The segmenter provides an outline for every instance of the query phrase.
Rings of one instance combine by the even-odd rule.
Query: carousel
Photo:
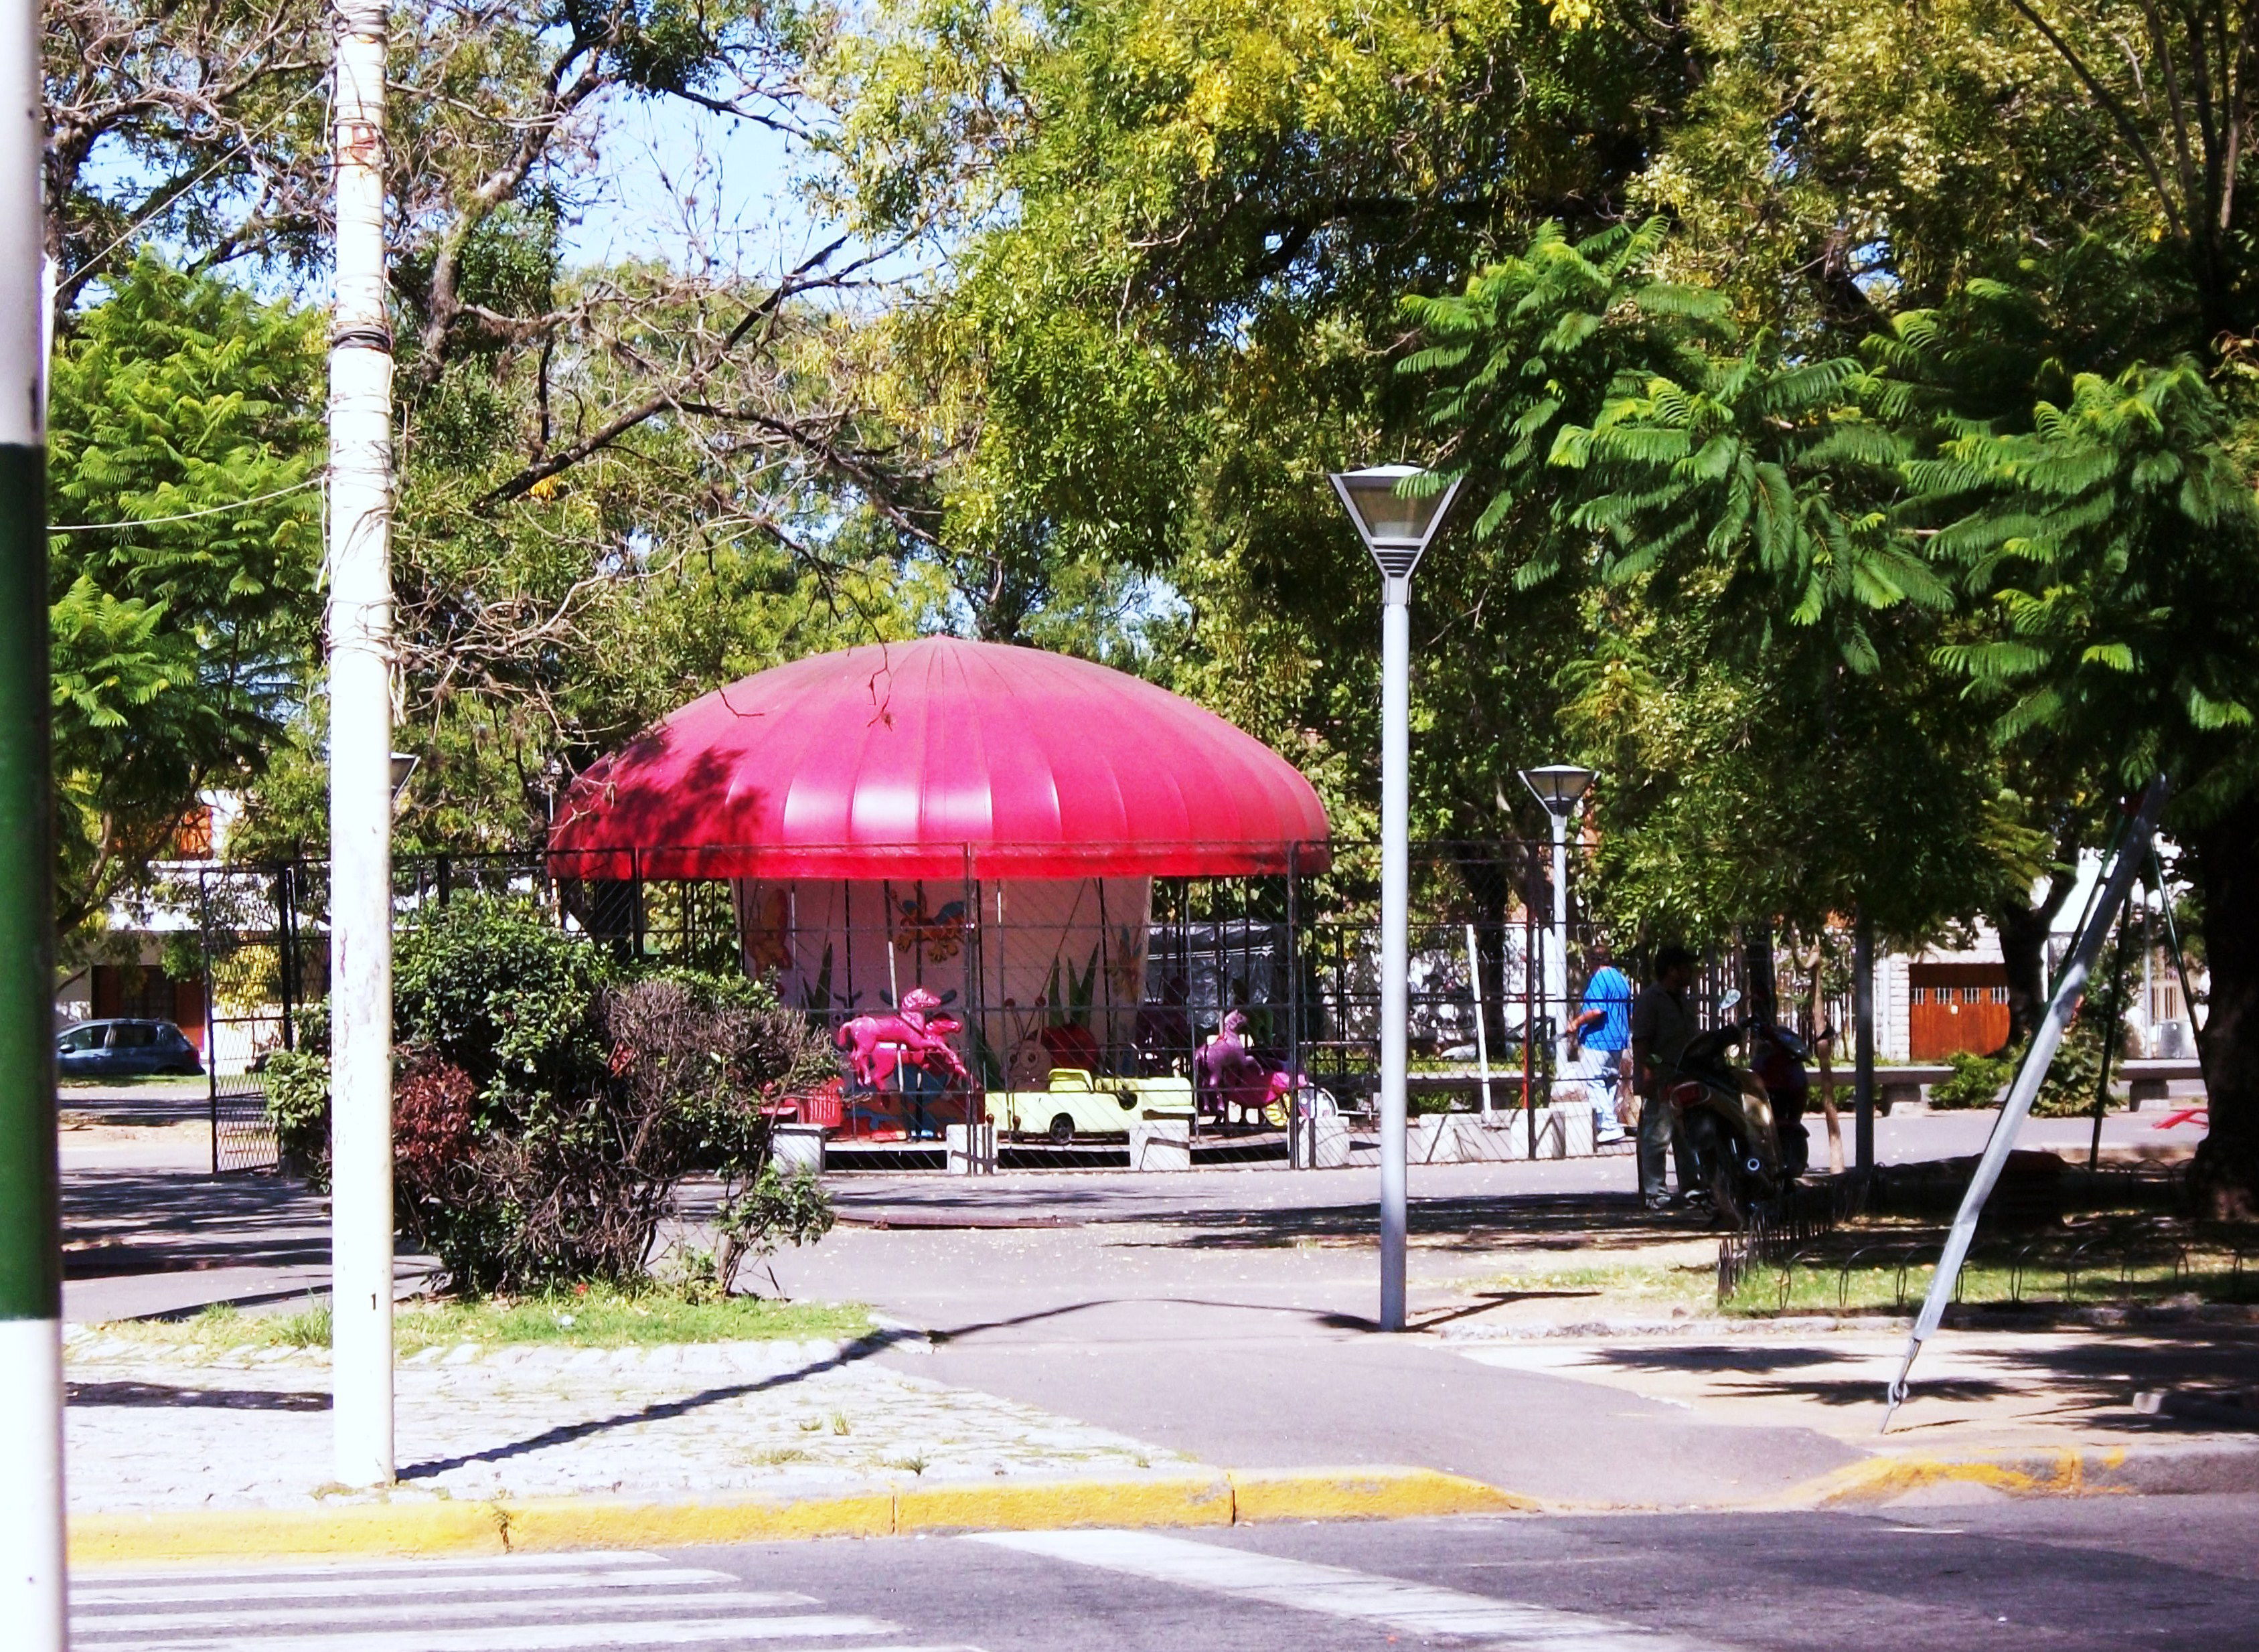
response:
[[[549,843],[552,871],[585,886],[613,881],[726,883],[745,967],[832,1029],[847,1072],[830,1124],[854,1134],[921,1136],[947,1119],[988,1116],[1007,1130],[1072,1136],[1194,1100],[1194,1079],[1228,1072],[1244,1100],[1267,1080],[1235,1059],[1236,1029],[1212,1029],[1230,1047],[1212,1056],[1186,1022],[1184,977],[1156,952],[1155,879],[1308,876],[1327,868],[1328,821],[1313,787],[1290,763],[1220,716],[1134,676],[1064,655],[947,637],[816,655],[745,679],[687,705],[581,775],[564,799]]]

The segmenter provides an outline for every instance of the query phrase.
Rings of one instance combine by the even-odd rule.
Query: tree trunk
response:
[[[2065,853],[2074,871],[2056,872],[2049,880],[2046,894],[2036,907],[2019,901],[1989,914],[2000,942],[2009,991],[2010,1025],[2006,1048],[2020,1049],[2028,1041],[2048,1006],[2045,950],[2055,921],[2076,884],[2077,844],[2065,845]]]
[[[1746,983],[1747,1018],[1756,1023],[1771,1025],[1778,1022],[1777,981],[1771,922],[1745,926],[1742,934],[1744,977]]]
[[[1833,1059],[1837,1031],[1826,1023],[1826,948],[1823,929],[1805,957],[1808,973],[1807,1025],[1820,1068],[1819,1090],[1828,1136],[1830,1173],[1841,1174],[1845,1167],[1839,1113],[1835,1103]]]
[[[2210,977],[2208,1012],[2198,1036],[2209,1093],[2210,1130],[2191,1166],[2191,1186],[2200,1214],[2226,1221],[2259,1218],[2259,789],[2254,789],[2207,827],[2189,836]]]

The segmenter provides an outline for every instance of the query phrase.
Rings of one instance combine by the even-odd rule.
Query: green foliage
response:
[[[767,1178],[770,1101],[804,1090],[837,1072],[833,1053],[803,1015],[781,1007],[766,984],[679,969],[624,978],[597,946],[571,937],[525,901],[463,895],[420,914],[397,940],[395,1022],[402,1055],[395,1106],[396,1196],[401,1225],[440,1259],[456,1292],[524,1291],[593,1278],[628,1284],[647,1277],[654,1235],[683,1178],[697,1171],[718,1175],[736,1247],[811,1243],[830,1227],[821,1192]],[[267,1058],[267,1105],[291,1161],[325,1177],[330,1073],[325,1055],[303,1050]]]
[[[783,1245],[801,1246],[819,1242],[834,1226],[834,1211],[818,1177],[803,1168],[788,1178],[780,1177],[773,1164],[765,1164],[742,1192],[726,1200],[716,1212],[715,1225],[720,1247],[715,1264],[716,1281],[724,1291],[736,1281],[741,1264],[747,1260],[764,1261]]]
[[[479,1093],[479,1127],[509,1128],[550,1099],[586,1090],[603,1067],[605,1054],[593,1019],[598,993],[613,972],[609,953],[574,936],[530,903],[472,895],[439,903],[421,912],[398,935],[395,968],[396,1037],[402,1045],[422,1046],[467,1075]]]
[[[278,1156],[285,1171],[303,1176],[317,1192],[327,1189],[329,1176],[330,1065],[327,1055],[302,1049],[272,1050],[267,1056],[263,1074],[264,1105],[278,1137]]]
[[[2247,473],[2227,449],[2231,420],[2219,394],[2191,363],[2075,377],[2067,402],[2036,402],[2025,421],[1950,422],[1934,457],[1907,466],[1911,514],[1936,526],[1931,553],[1954,570],[1992,622],[1979,637],[1943,645],[1938,658],[1999,707],[1998,736],[2006,743],[2037,735],[2108,754],[2115,776],[2131,787],[2163,769],[2198,813],[2214,813],[2259,780],[2259,749],[2251,738],[2259,673],[2259,618],[2248,597],[2259,581],[2259,516]],[[1923,317],[1903,321],[1900,336],[1921,338]]]
[[[2019,1063],[2014,1054],[1983,1055],[1968,1051],[1956,1051],[1949,1057],[1953,1077],[1928,1089],[1928,1104],[1934,1108],[1951,1110],[1992,1107],[1999,1104],[2002,1092],[2013,1079]]]
[[[1558,725],[1607,780],[1599,798],[1602,904],[1619,922],[1643,933],[1721,937],[1742,922],[1784,921],[1811,933],[1841,913],[1862,908],[1890,933],[1916,936],[1974,909],[2006,861],[2028,851],[1989,808],[1990,751],[1953,703],[1953,686],[1926,658],[1950,587],[1889,525],[1885,510],[1903,443],[1865,416],[1854,399],[1864,376],[1851,359],[1798,359],[1766,336],[1744,337],[1720,296],[1659,279],[1669,238],[1652,222],[1571,242],[1559,224],[1542,225],[1520,254],[1484,266],[1456,296],[1404,301],[1424,340],[1398,370],[1428,382],[1428,418],[1452,441],[1451,466],[1479,507],[1474,537],[1494,545],[1524,591],[1558,590],[1574,605],[1586,645],[1555,670]]]
[[[53,535],[49,557],[61,925],[68,929],[164,853],[200,789],[253,780],[300,694],[317,632],[319,506],[319,314],[266,303],[217,277],[187,275],[144,253],[57,346],[50,382],[49,467],[52,520],[71,530]]]

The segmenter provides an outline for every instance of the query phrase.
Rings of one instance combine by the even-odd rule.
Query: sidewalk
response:
[[[1910,1321],[1773,1321],[1735,1327],[1700,1326],[1675,1337],[1519,1339],[1460,1343],[1464,1356],[1485,1366],[1593,1384],[1649,1401],[1677,1406],[1718,1427],[1795,1428],[1828,1436],[1865,1457],[1813,1491],[1821,1501],[1875,1491],[1880,1501],[1906,1491],[1924,1501],[1928,1480],[1959,1480],[1956,1499],[2027,1491],[2097,1489],[2092,1485],[2019,1485],[2040,1463],[2042,1478],[2093,1481],[2100,1470],[2126,1490],[2225,1492],[2259,1489],[2259,1327],[2246,1316],[2146,1320],[2049,1329],[1996,1329],[1999,1316],[1972,1315],[1942,1328],[1926,1343],[1913,1369],[1908,1398],[1883,1433],[1885,1389],[1903,1361]],[[1949,1470],[1990,1464],[2013,1470],[2007,1478]],[[1892,1466],[1920,1468],[1913,1482]]]
[[[664,1501],[836,1497],[905,1483],[1094,1477],[1116,1481],[1185,1470],[1189,1460],[1101,1429],[891,1369],[868,1357],[887,1343],[883,1335],[858,1342],[752,1342],[622,1349],[456,1345],[410,1356],[398,1370],[396,1413],[402,1485],[388,1500],[486,1500],[624,1494]],[[81,1333],[68,1346],[69,1490],[74,1512],[308,1507],[338,1497],[331,1481],[328,1351],[271,1349],[193,1355]]]
[[[1415,1169],[1408,1335],[1372,1330],[1377,1270],[1371,1177],[1358,1171],[981,1178],[844,1178],[834,1188],[843,1223],[823,1244],[775,1258],[781,1288],[799,1300],[864,1302],[911,1333],[847,1344],[759,1342],[615,1350],[459,1346],[417,1356],[401,1369],[399,1505],[625,1499],[672,1506],[879,1496],[897,1531],[911,1499],[982,1489],[980,1507],[1041,1492],[1048,1520],[1120,1516],[1148,1491],[1155,1519],[1207,1518],[1228,1474],[1227,1510],[1255,1483],[1303,1485],[1307,1500],[1266,1506],[1374,1513],[1367,1490],[1329,1505],[1308,1488],[1348,1470],[1369,1490],[1393,1470],[1429,1470],[1550,1507],[1596,1510],[1788,1506],[1935,1493],[1937,1478],[2002,1493],[2113,1485],[2221,1491],[2259,1484],[2248,1391],[2259,1375],[2259,1325],[2209,1321],[1946,1331],[1930,1345],[1892,1436],[1875,1434],[1904,1330],[1893,1321],[1729,1322],[1713,1314],[1716,1235],[1639,1212],[1628,1188],[1595,1192],[1572,1162]],[[329,1476],[326,1355],[281,1350],[208,1357],[80,1332],[69,1349],[72,1499],[79,1512],[339,1507]],[[296,1260],[301,1214],[244,1212],[240,1236],[209,1257]],[[2170,1466],[2144,1481],[2127,1463]],[[1080,1504],[1042,1490],[1083,1486]],[[2028,1465],[2078,1463],[2071,1476]]]

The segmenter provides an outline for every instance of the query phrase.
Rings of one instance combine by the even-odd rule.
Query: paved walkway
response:
[[[581,1494],[633,1495],[663,1501],[826,1496],[886,1485],[1100,1475],[1112,1481],[1182,1470],[1185,1460],[1165,1449],[989,1394],[956,1388],[870,1359],[879,1342],[760,1342],[613,1349],[545,1347],[431,1349],[403,1362],[396,1384],[402,1496],[488,1499]],[[92,1510],[310,1506],[331,1477],[327,1350],[268,1349],[193,1355],[82,1333],[69,1345],[68,1485],[73,1508]]]
[[[1564,1506],[1616,1508],[1720,1506],[1778,1499],[1869,1456],[1888,1330],[1732,1332],[1707,1317],[1715,1235],[1638,1211],[1626,1161],[1600,1160],[1413,1168],[1411,1335],[1374,1335],[1377,1262],[1370,1171],[835,1178],[842,1225],[823,1244],[776,1258],[775,1278],[795,1299],[866,1302],[926,1340],[852,1350],[766,1343],[664,1354],[460,1349],[403,1369],[401,1451],[411,1495],[519,1496],[585,1490],[668,1497],[802,1493],[872,1482],[1158,1473],[1193,1462],[1243,1470],[1410,1464],[1457,1472]],[[246,1356],[205,1368],[128,1341],[80,1338],[72,1349],[74,1494],[82,1508],[304,1499],[327,1478],[326,1371],[313,1355]],[[324,1279],[322,1202],[266,1178],[210,1178],[87,1143],[68,1150],[74,1320],[181,1309],[221,1297],[293,1302]],[[2248,1438],[2227,1373],[2259,1360],[2246,1330],[2200,1336],[2103,1331],[1933,1348],[1906,1439],[1970,1446]],[[1964,1115],[1883,1122],[1883,1151],[1969,1150],[1988,1122]],[[2170,1391],[2214,1406],[2136,1412],[2133,1395]]]

